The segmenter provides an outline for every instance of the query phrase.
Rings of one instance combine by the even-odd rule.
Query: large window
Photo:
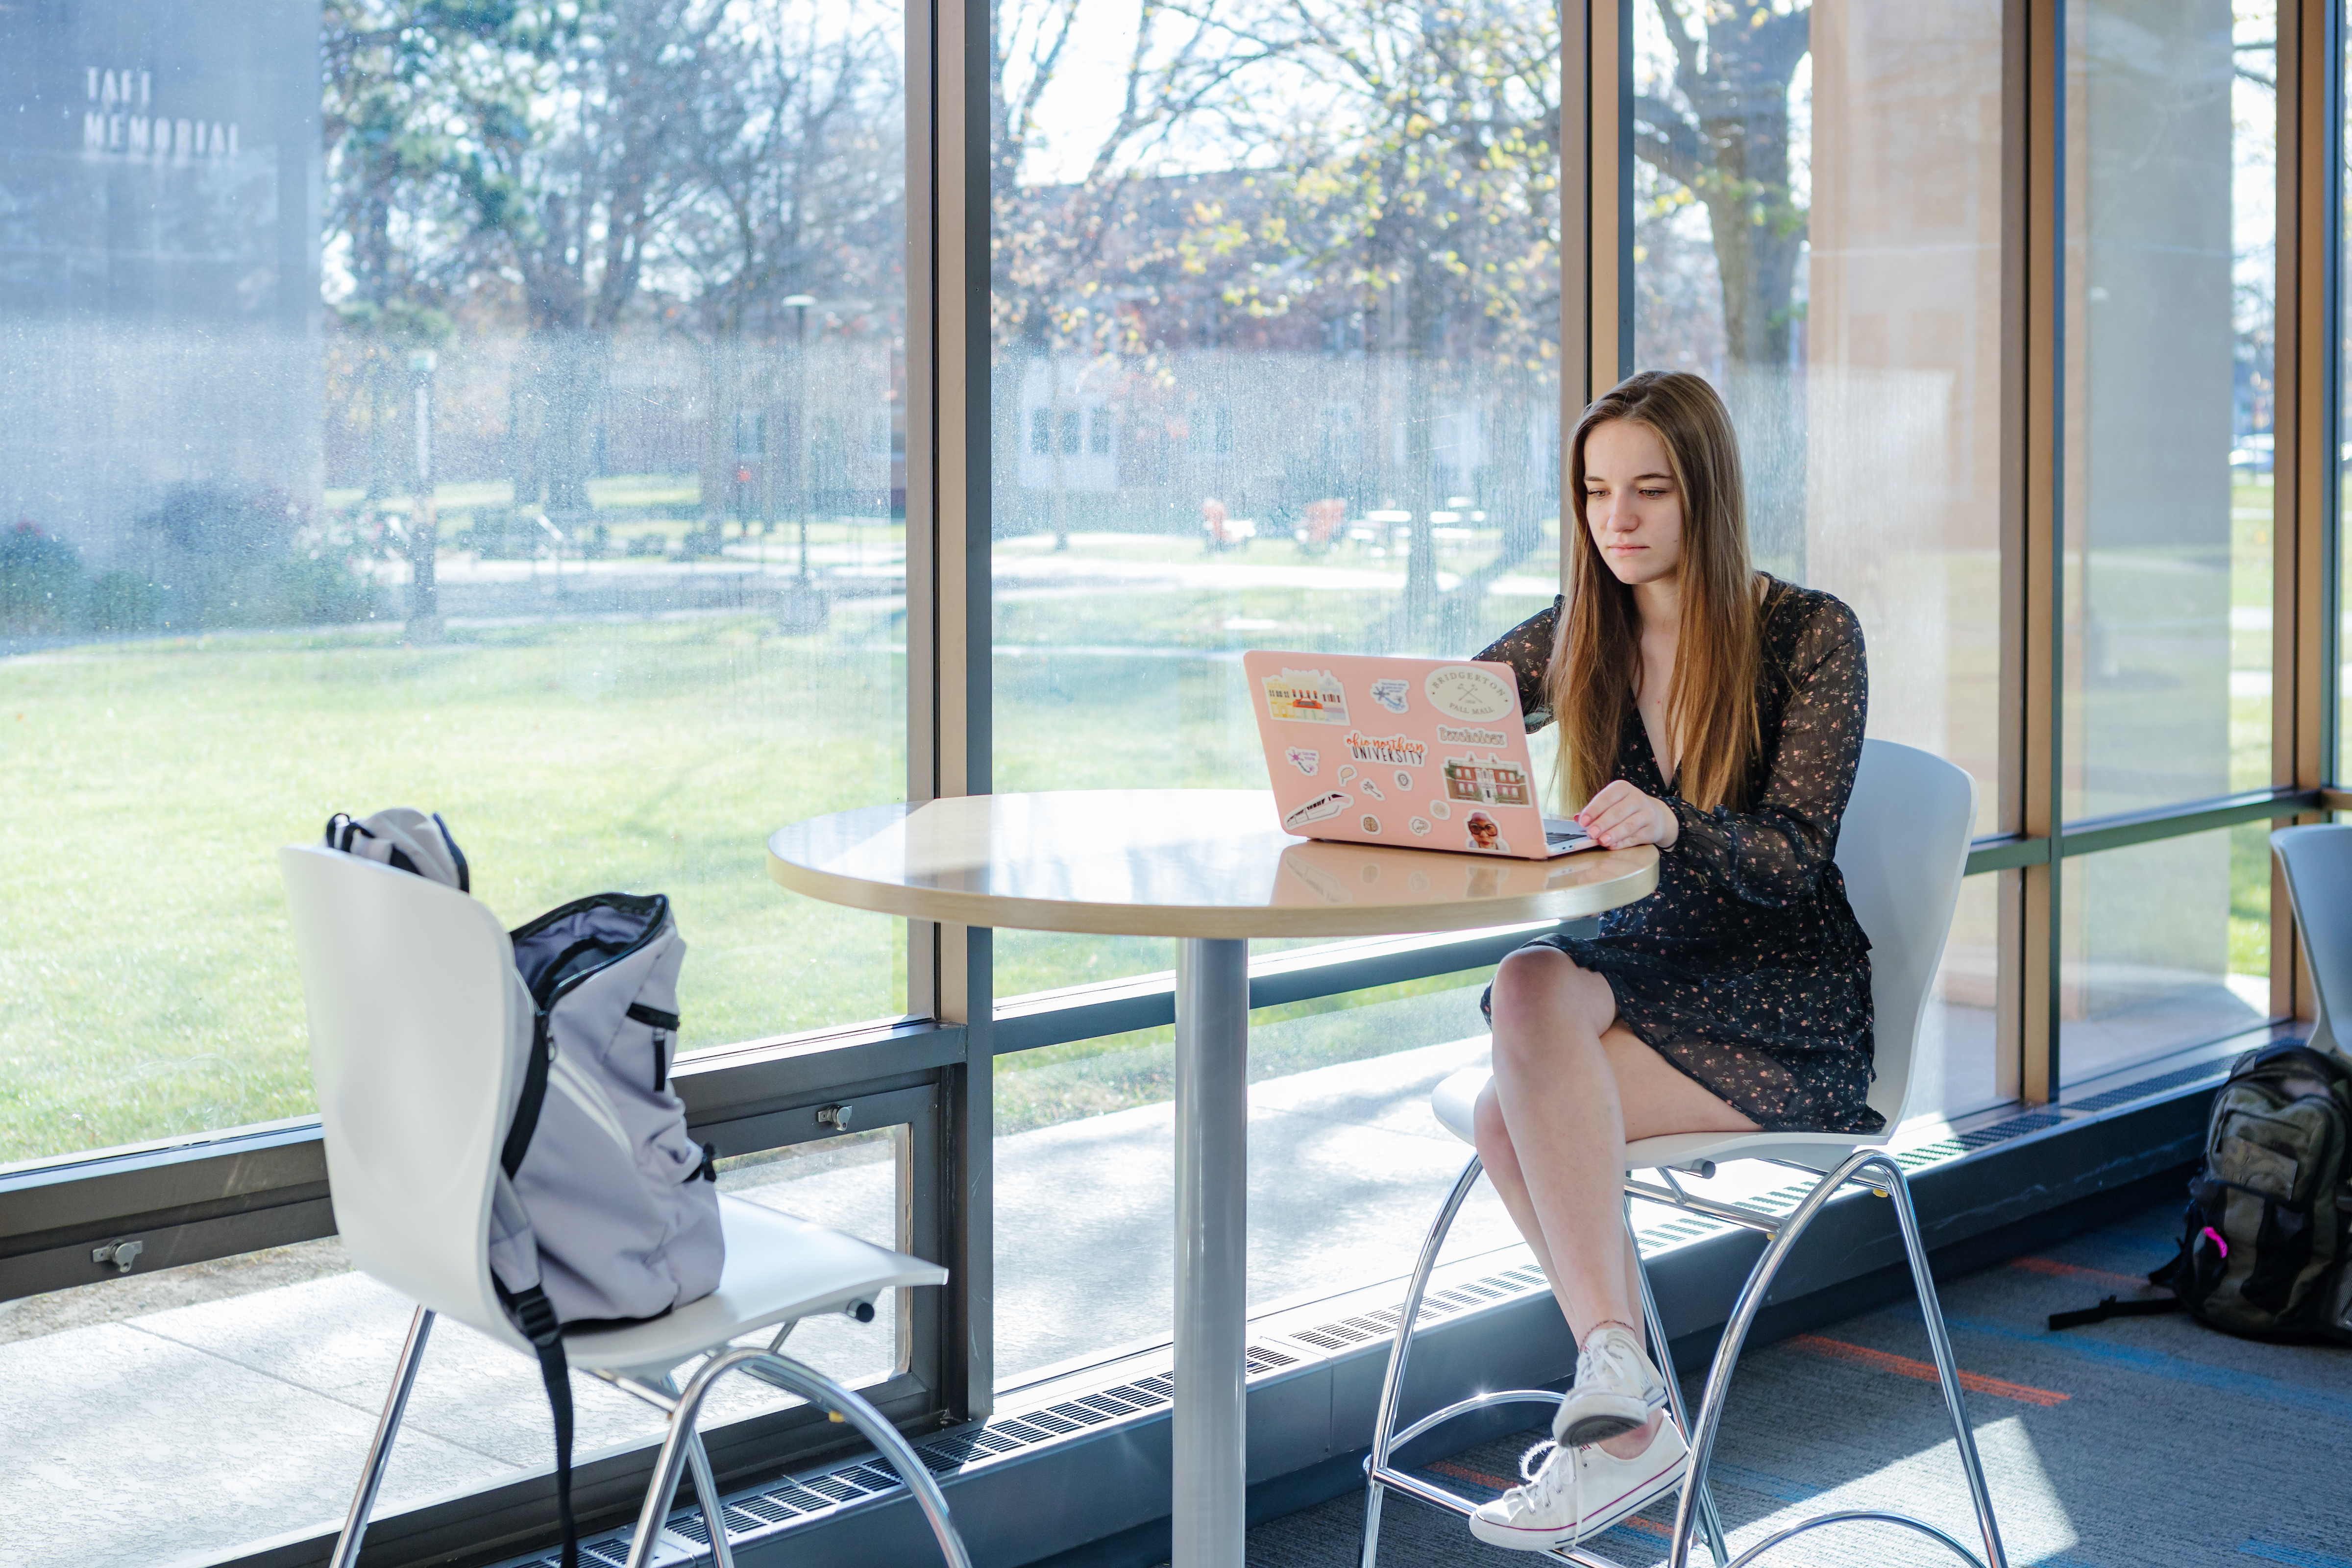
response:
[[[2267,2],[2199,7],[2137,0],[2074,0],[2069,8],[2066,302],[2064,815],[2071,820],[2169,806],[2268,785],[2271,778],[2271,676],[2277,8]],[[2268,860],[2258,825],[2070,860],[2062,898],[2065,969],[2062,1009],[2069,1039],[2106,1042],[2069,1057],[2068,1076],[2255,1024],[2269,1014]]]
[[[472,860],[476,889],[509,923],[602,887],[667,891],[692,952],[681,984],[688,1047],[901,1012],[906,994],[899,924],[781,895],[760,875],[761,834],[790,816],[900,797],[904,789],[902,22],[892,5],[858,0],[463,8],[365,0],[197,11],[143,0],[80,0],[0,15],[0,648],[5,648],[0,868],[12,912],[0,937],[0,1163],[308,1112],[301,1007],[272,849],[316,837],[328,814],[407,803],[441,810]]]
[[[1193,13],[1037,3],[996,12],[993,492],[994,784],[999,790],[1265,784],[1238,658],[1249,647],[1471,655],[1557,593],[1559,381],[1559,29],[1552,5],[1507,4],[1455,11],[1385,4],[1226,5]],[[998,1059],[1000,1380],[1168,1331],[1168,1047],[1163,1031]],[[1290,1023],[1266,1016],[1252,1042],[1253,1078],[1282,1077],[1285,1095],[1339,1100],[1386,1071],[1398,1104],[1427,1091],[1411,1066],[1332,1068],[1364,1056],[1480,1048],[1479,973],[1409,1000],[1380,1000]],[[1402,1254],[1309,1245],[1294,1215],[1379,1205],[1370,1171],[1273,1136],[1253,1184],[1254,1226],[1279,1241],[1252,1275],[1253,1305],[1400,1272]],[[1000,995],[1168,968],[1172,943],[1003,933],[994,946]],[[1060,1263],[1072,1237],[1129,1237],[1137,1247],[1095,1246],[1120,1278],[1073,1289]],[[1066,1213],[1076,1158],[1133,1176],[1084,1217]],[[1439,1181],[1447,1149],[1407,1135],[1389,1180]]]
[[[1639,0],[1633,5],[1634,364],[1700,373],[1724,392],[1741,436],[1757,563],[1778,575],[1839,595],[1860,616],[1870,652],[1870,733],[1927,749],[1967,767],[1978,781],[1979,833],[2004,825],[2001,758],[2001,16],[1992,0],[1706,7]],[[1965,1110],[2007,1091],[1992,1059],[1998,914],[1989,878],[1964,898],[1923,1047],[1941,1069],[1922,1074],[1922,1110]]]
[[[1470,654],[1556,593],[1559,378],[1559,30],[1554,6],[1505,3],[1465,12],[1384,4],[1229,5],[1191,13],[1036,2],[997,12],[992,384],[996,787],[1252,785],[1265,778],[1237,658],[1248,647]],[[1005,934],[998,942],[998,991],[1009,994],[1167,967],[1169,945]]]

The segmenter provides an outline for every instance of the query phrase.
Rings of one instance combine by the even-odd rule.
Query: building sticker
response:
[[[1344,689],[1329,671],[1286,669],[1262,679],[1270,716],[1275,721],[1343,725],[1350,722]]]
[[[1491,754],[1482,760],[1475,754],[1445,758],[1443,771],[1449,799],[1494,805],[1528,805],[1534,799],[1528,776],[1518,764]]]

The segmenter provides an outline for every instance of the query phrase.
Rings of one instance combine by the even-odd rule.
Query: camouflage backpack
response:
[[[2210,1111],[2202,1166],[2191,1182],[2179,1253],[2149,1276],[2151,1284],[2172,1289],[2175,1300],[2126,1303],[2110,1297],[2098,1307],[2051,1317],[2052,1330],[2109,1318],[2185,1309],[2207,1325],[2247,1337],[2352,1342],[2352,1267],[2347,1267],[2347,1224],[2352,1224],[2352,1165],[2347,1165],[2347,1141],[2352,1141],[2352,1075],[2340,1061],[2297,1041],[2251,1051],[2235,1064]]]

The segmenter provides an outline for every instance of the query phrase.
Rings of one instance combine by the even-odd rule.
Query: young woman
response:
[[[1610,848],[1656,846],[1660,880],[1654,895],[1604,917],[1597,938],[1546,937],[1507,957],[1489,991],[1494,1080],[1476,1108],[1475,1142],[1490,1178],[1545,1270],[1580,1347],[1575,1382],[1545,1443],[1522,1460],[1523,1484],[1476,1511],[1471,1528],[1484,1542],[1535,1551],[1594,1535],[1678,1487],[1688,1463],[1684,1436],[1663,1414],[1666,1387],[1643,1349],[1634,1257],[1619,1206],[1626,1142],[1666,1133],[1766,1129],[1868,1130],[1882,1123],[1865,1103],[1874,1052],[1868,949],[1832,858],[1862,743],[1866,696],[1863,637],[1842,602],[1750,570],[1738,444],[1725,408],[1705,380],[1682,373],[1641,373],[1590,406],[1570,443],[1571,593],[1478,656],[1515,666],[1529,725],[1559,721],[1562,789],[1586,830]]]

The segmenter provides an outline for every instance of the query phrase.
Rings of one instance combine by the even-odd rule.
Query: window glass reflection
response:
[[[1247,647],[1467,654],[1549,602],[1557,590],[1559,360],[1558,12],[1516,0],[1465,11],[1390,4],[1216,5],[1182,13],[1033,0],[995,11],[994,336],[994,784],[1000,789],[1263,785],[1265,776],[1237,661]],[[1168,944],[1003,933],[996,949],[1000,995],[1169,967]]]
[[[1435,1121],[1428,1102],[1435,1084],[1453,1070],[1486,1060],[1486,1025],[1477,1005],[1489,973],[1481,970],[1253,1012],[1251,1025],[1249,1310],[1254,1314],[1408,1273],[1435,1204],[1470,1153]],[[1173,1331],[1173,1029],[1163,1028],[999,1057],[996,1066],[997,1373],[1002,1387],[1168,1342]],[[1498,1200],[1482,1184],[1449,1243],[1448,1257],[1519,1246]]]
[[[1740,433],[1756,561],[1764,570],[1843,597],[1861,619],[1869,650],[1870,734],[1930,750],[1969,770],[1978,783],[1979,834],[2006,824],[2001,795],[2000,301],[2001,17],[1993,0],[1888,5],[1855,0],[1716,8],[1634,0],[1634,363],[1706,374],[1724,395]],[[1920,1110],[1959,1110],[1998,1097],[1990,1024],[1998,905],[1991,879],[1969,883],[1923,1044],[1937,1063],[1922,1081]]]
[[[2269,785],[2273,289],[2276,189],[2275,4],[2182,5],[2171,0],[2071,0],[2068,16],[2065,515],[2066,816],[2072,819],[2154,807]]]
[[[898,798],[903,791],[903,121],[899,10],[878,0],[614,1],[590,8],[282,0],[199,12],[151,0],[71,0],[0,13],[0,783],[24,808],[0,815],[0,872],[17,911],[0,936],[0,1163],[309,1111],[301,1008],[271,850],[315,837],[328,813],[411,802],[443,811],[473,860],[477,890],[509,924],[600,887],[667,891],[693,951],[681,982],[688,1047],[899,1012],[905,990],[899,922],[783,897],[761,873],[761,837],[786,816]]]
[[[2065,1085],[2261,1025],[2270,1017],[2270,824],[2257,823],[2064,860],[2062,887],[2061,1064]]]

